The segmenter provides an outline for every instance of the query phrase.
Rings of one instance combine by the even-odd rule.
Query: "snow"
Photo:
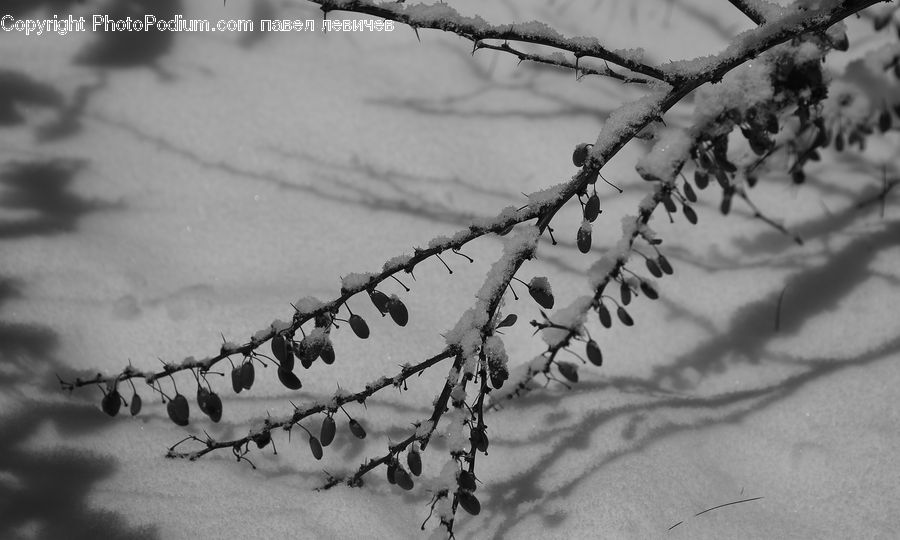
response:
[[[584,328],[604,351],[604,366],[579,365],[580,381],[570,391],[541,377],[516,401],[501,399],[522,372],[542,368],[547,344],[526,322],[541,317],[531,297],[505,293],[503,313],[516,312],[520,322],[483,343],[470,332],[488,323],[479,300],[496,292],[496,260],[533,249],[533,221],[465,245],[475,264],[455,264],[453,277],[436,262],[399,275],[413,289],[409,295],[392,279],[378,288],[402,296],[411,320],[404,329],[381,317],[364,295],[350,301],[373,327],[370,339],[357,339],[344,322],[330,335],[338,357],[333,366],[296,367],[304,389],[290,393],[258,362],[253,390],[235,395],[223,360],[206,377],[225,402],[219,424],[205,420],[191,400],[191,426],[172,425],[158,394],[137,381],[144,411],[135,419],[125,409],[113,420],[99,411],[100,389],[61,393],[55,376],[109,374],[131,363],[137,372],[160,370],[159,357],[174,363],[238,348],[261,327],[264,337],[292,314],[314,312],[339,294],[337,279],[359,269],[403,268],[410,255],[397,255],[442,236],[469,235],[469,217],[488,223],[526,203],[521,193],[538,193],[572,175],[570,155],[578,141],[602,140],[642,113],[652,112],[652,99],[607,118],[617,105],[645,90],[516,64],[514,57],[484,50],[469,56],[471,43],[423,31],[421,44],[400,25],[393,33],[177,34],[167,54],[135,67],[76,66],[74,57],[102,36],[74,33],[28,40],[10,31],[1,45],[6,73],[19,73],[58,91],[69,108],[24,100],[13,103],[0,126],[0,538],[65,538],[94,531],[120,538],[425,538],[441,530],[434,515],[421,532],[434,486],[453,488],[458,468],[448,449],[468,447],[467,413],[450,411],[427,446],[424,471],[409,494],[385,482],[383,467],[368,475],[364,487],[314,491],[331,474],[351,472],[390,443],[430,431],[431,403],[451,373],[451,358],[408,380],[408,390],[389,386],[365,402],[343,407],[367,427],[366,440],[355,439],[337,410],[338,435],[320,462],[310,456],[305,432],[274,432],[277,456],[270,445],[237,464],[228,448],[193,462],[163,457],[170,445],[188,435],[234,438],[295,409],[341,398],[394,375],[447,346],[439,333],[460,323],[458,341],[497,355],[502,340],[511,380],[492,395],[502,407],[485,413],[492,448],[478,457],[478,518],[457,513],[457,538],[894,538],[900,386],[896,317],[899,218],[894,193],[880,206],[855,206],[880,190],[882,163],[889,180],[897,174],[897,134],[837,157],[828,151],[805,186],[790,186],[776,173],[750,191],[758,205],[797,229],[807,241],[799,248],[753,219],[738,204],[727,219],[715,212],[715,190],[700,192],[699,226],[655,215],[651,223],[676,274],[659,280],[661,300],[637,296],[629,306],[635,326],[603,329],[593,315],[557,314],[590,294],[590,281],[628,254],[622,237],[638,230],[635,215],[653,187],[636,178],[634,163],[648,149],[632,143],[605,166],[627,192],[603,197],[604,212],[593,225],[594,249],[588,256],[571,245],[582,216],[573,201],[553,220],[560,246],[545,242],[519,273],[548,277],[560,309],[548,314]],[[465,13],[485,13],[485,21],[546,19],[563,34],[601,36],[601,42],[623,50],[646,46],[645,59],[680,59],[685,51],[715,51],[749,22],[727,2],[478,3]],[[245,18],[250,3],[183,3],[188,17]],[[315,6],[259,1],[283,18],[319,19]],[[16,176],[16,163],[83,162]],[[665,120],[673,128],[690,122],[690,106],[670,113]],[[195,394],[195,382],[187,373],[175,377],[180,393]],[[765,498],[696,515],[711,506],[757,496]],[[69,3],[72,10],[100,10],[101,2]],[[851,44],[868,19],[850,21]],[[323,414],[302,421],[315,435]],[[131,384],[119,383],[123,398],[131,400]],[[169,376],[158,379],[166,392],[174,390]]]

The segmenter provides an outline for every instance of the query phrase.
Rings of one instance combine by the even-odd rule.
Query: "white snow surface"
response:
[[[428,538],[437,518],[421,530],[432,488],[452,483],[456,470],[448,451],[469,446],[462,412],[447,414],[423,454],[424,472],[410,493],[388,484],[380,467],[359,487],[316,491],[328,473],[345,475],[412,433],[426,433],[434,399],[448,379],[451,359],[345,410],[367,429],[364,441],[349,434],[345,412],[337,411],[338,436],[317,462],[302,429],[273,433],[278,453],[250,448],[255,470],[224,449],[193,462],[164,458],[167,448],[188,435],[233,439],[300,408],[348,395],[465,339],[486,322],[477,308],[506,264],[503,250],[528,249],[537,234],[530,221],[503,238],[491,235],[463,246],[475,263],[446,252],[452,276],[437,259],[418,264],[413,275],[401,272],[378,287],[406,304],[410,322],[403,328],[379,314],[364,293],[349,303],[370,325],[371,337],[359,340],[344,322],[330,333],[337,362],[294,368],[304,387],[295,393],[280,386],[272,366],[257,364],[254,388],[235,396],[227,360],[206,377],[225,405],[221,423],[213,424],[195,406],[196,382],[185,372],[174,379],[191,404],[191,424],[184,429],[170,422],[160,396],[138,381],[143,412],[106,417],[97,387],[62,393],[56,379],[118,372],[130,363],[143,373],[189,357],[206,358],[282,327],[298,309],[307,314],[340,294],[340,276],[358,286],[373,268],[407,263],[412,247],[548,200],[573,173],[571,150],[580,142],[595,140],[595,150],[636,117],[654,112],[656,94],[609,118],[617,104],[640,97],[642,89],[529,66],[497,52],[470,53],[471,44],[435,31],[413,32],[398,25],[394,32],[173,33],[143,48],[119,45],[118,63],[76,59],[105,36],[94,32],[34,37],[6,31],[0,44],[0,113],[0,427],[0,538],[212,538],[371,539]],[[485,414],[491,448],[476,461],[481,515],[457,514],[457,538],[686,538],[895,538],[900,525],[895,503],[900,497],[900,362],[896,309],[900,279],[900,208],[893,193],[883,205],[855,206],[898,175],[896,129],[861,153],[824,154],[804,187],[773,174],[750,191],[757,204],[806,239],[800,247],[760,222],[736,201],[731,217],[720,216],[714,186],[700,193],[698,226],[659,214],[650,223],[676,273],[654,281],[660,300],[636,297],[628,307],[636,326],[604,329],[593,312],[577,316],[593,280],[625,253],[620,238],[634,229],[634,214],[652,186],[639,178],[633,166],[650,148],[633,141],[602,172],[626,190],[622,196],[598,183],[604,211],[593,224],[593,250],[585,256],[573,246],[582,215],[574,200],[552,222],[559,246],[541,236],[535,260],[525,263],[518,277],[547,276],[561,313],[600,344],[605,366],[579,365],[580,381],[569,390],[538,376],[534,391]],[[452,3],[453,9],[481,24],[517,23],[533,32],[550,32],[529,20],[544,20],[565,36],[596,35],[607,46],[659,63],[718,52],[751,23],[726,2]],[[518,322],[486,345],[489,353],[506,355],[512,375],[540,364],[546,344],[527,322],[541,316],[524,287],[517,283],[518,302],[507,291],[502,313],[517,313]],[[316,5],[231,0],[217,3],[171,2],[184,17],[218,19],[257,17],[320,20]],[[98,13],[113,4],[38,2],[23,17]],[[672,127],[684,126],[696,113],[684,106],[665,116]],[[856,37],[870,22],[848,21],[851,47],[872,45]],[[862,100],[844,106],[853,120],[864,113]],[[722,103],[703,104],[702,94],[691,99],[707,115]],[[323,416],[301,422],[317,436]],[[28,98],[16,97],[14,80],[26,85]],[[716,505],[759,497],[751,501],[697,514]],[[169,377],[158,381],[169,396],[176,391]],[[758,80],[747,65],[735,79]],[[131,385],[121,382],[117,389],[131,403]],[[572,351],[584,357],[584,342],[574,341]],[[642,273],[643,257],[629,261]],[[873,109],[882,102],[863,94]]]

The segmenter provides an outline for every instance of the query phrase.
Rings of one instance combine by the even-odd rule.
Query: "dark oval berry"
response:
[[[602,325],[607,328],[610,328],[612,323],[611,315],[608,309],[605,305],[601,303],[597,309],[599,318]]]
[[[682,209],[686,219],[692,224],[697,224],[698,220],[697,215],[693,208],[685,204]]]
[[[661,278],[664,274],[657,264],[656,260],[649,258],[645,259],[646,266],[648,270],[654,277]]]
[[[457,477],[460,488],[467,491],[472,492],[476,490],[476,480],[475,476],[471,471],[461,470]]]
[[[723,189],[727,189],[730,185],[730,180],[726,172],[722,169],[715,169],[714,173],[718,182]]]
[[[486,433],[484,429],[476,428],[472,428],[470,435],[470,441],[476,449],[482,452],[482,453],[486,453],[489,446],[489,440]]]
[[[720,204],[720,210],[723,215],[727,215],[730,213],[731,205],[731,197],[726,195],[723,198]]]
[[[597,194],[595,192],[588,200],[584,208],[584,218],[590,222],[594,222],[598,216],[601,212],[600,205],[600,200]]]
[[[620,286],[620,294],[621,300],[624,305],[630,304],[632,296],[632,292],[630,286],[624,280]]]
[[[878,122],[879,130],[883,133],[891,129],[892,123],[892,118],[891,114],[889,110],[885,109],[880,114],[878,118]]]
[[[360,439],[366,438],[366,431],[358,421],[354,419],[350,419],[348,425],[350,430],[353,435]]]
[[[407,464],[409,468],[411,473],[416,476],[421,475],[422,469],[421,454],[415,449],[411,449],[407,455]]]
[[[387,313],[390,299],[387,295],[377,290],[373,290],[368,293],[373,304],[379,312],[383,315]]]
[[[398,465],[394,474],[394,478],[398,486],[407,491],[411,490],[414,486],[414,483],[412,479],[405,469]]]
[[[517,320],[517,315],[513,314],[509,314],[499,323],[497,324],[496,328],[502,328],[512,326]]]
[[[120,409],[122,402],[120,394],[117,390],[112,390],[105,394],[101,401],[101,406],[103,411],[110,416],[113,417],[117,415]]]
[[[242,379],[242,366],[237,366],[232,369],[231,376],[231,380],[234,393],[239,393],[243,390]]]
[[[330,365],[334,363],[335,359],[335,353],[332,344],[330,340],[326,340],[323,345],[319,354],[320,358],[322,359],[325,364]]]
[[[396,484],[396,476],[397,466],[396,461],[391,461],[386,468],[386,474],[387,480],[391,485]]]
[[[528,287],[529,293],[535,301],[545,309],[552,309],[555,302],[555,300],[549,285],[549,281],[544,277],[535,277],[529,282]]]
[[[297,390],[301,388],[302,384],[298,377],[292,372],[281,368],[280,368],[278,368],[277,372],[280,382],[287,388],[291,390]]]
[[[255,368],[252,361],[247,361],[242,365],[241,370],[241,385],[245,390],[249,390],[252,386],[255,380]]]
[[[477,516],[480,512],[481,508],[480,503],[476,496],[469,492],[461,491],[457,493],[457,498],[460,507],[473,516]]]
[[[176,396],[167,403],[167,411],[168,415],[173,422],[180,426],[187,426],[189,423],[189,405],[187,400],[184,395],[176,394]]]
[[[658,264],[661,269],[667,274],[672,275],[673,273],[673,268],[668,260],[664,255],[660,254],[657,259]]]
[[[329,415],[324,418],[320,431],[320,441],[323,446],[329,446],[334,439],[336,431],[336,424],[332,416]]]
[[[204,414],[208,414],[208,408],[207,410],[208,400],[210,395],[210,391],[204,387],[200,386],[197,391],[197,402],[200,409]]]
[[[271,341],[271,349],[273,354],[277,361],[281,364],[285,362],[287,345],[284,336],[280,334],[276,334]]]
[[[592,145],[588,143],[579,143],[573,152],[572,158],[573,164],[577,167],[582,167],[587,159],[590,149]]]
[[[323,450],[322,446],[317,438],[310,436],[309,443],[310,449],[314,457],[318,460],[322,459],[323,455]]]
[[[698,199],[696,193],[689,183],[685,182],[683,188],[684,194],[686,199],[691,202],[696,202]]]
[[[571,382],[577,383],[579,379],[578,374],[578,368],[575,364],[568,362],[557,362],[557,366],[559,371],[562,376]]]
[[[643,281],[640,283],[640,287],[644,295],[653,300],[658,299],[659,295],[655,288],[647,282]]]
[[[665,195],[662,199],[663,204],[667,212],[672,213],[677,213],[677,207],[671,196]]]
[[[404,303],[396,296],[392,296],[388,307],[391,318],[393,319],[395,323],[402,327],[406,325],[408,321],[408,312]]]
[[[132,399],[130,406],[130,412],[133,417],[139,414],[142,408],[142,401],[141,396],[135,393]]]
[[[207,410],[205,412],[213,422],[218,423],[221,419],[223,409],[223,405],[220,397],[215,392],[210,392],[206,402],[207,404]]]
[[[579,251],[586,254],[590,251],[592,241],[590,228],[582,227],[578,229],[577,236],[577,244]]]
[[[702,190],[706,188],[709,183],[709,179],[708,174],[704,171],[697,169],[694,174],[694,181],[698,188]]]
[[[600,349],[598,344],[592,339],[588,341],[586,348],[586,353],[588,358],[590,362],[597,366],[602,366],[603,360],[601,349]]]
[[[632,318],[624,308],[620,306],[617,310],[617,315],[621,322],[627,326],[633,326],[634,322]]]
[[[349,323],[353,331],[359,338],[364,339],[368,338],[370,334],[369,329],[364,319],[360,316],[356,314],[352,314],[349,319]]]

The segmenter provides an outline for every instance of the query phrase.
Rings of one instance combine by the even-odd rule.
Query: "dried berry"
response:
[[[352,314],[349,319],[349,323],[353,331],[359,338],[364,339],[368,338],[370,334],[369,328],[363,318],[356,314]]]
[[[662,269],[664,273],[671,275],[674,273],[673,268],[666,257],[664,255],[660,254],[657,259],[658,265]]]
[[[133,396],[130,406],[130,412],[133,417],[139,414],[142,408],[142,401],[141,396],[135,393]]]
[[[648,270],[654,277],[661,278],[663,274],[662,270],[660,268],[655,260],[651,258],[646,258],[645,260],[646,266]]]
[[[645,281],[641,281],[640,286],[641,290],[644,294],[644,295],[653,300],[658,299],[659,295],[655,288],[649,283]]]
[[[471,471],[461,470],[458,474],[457,478],[460,488],[467,491],[472,492],[476,490],[476,480],[475,476]]]
[[[176,394],[174,398],[167,403],[167,413],[171,420],[176,424],[180,426],[187,426],[189,422],[189,405],[187,400],[183,394]]]
[[[634,322],[630,315],[628,313],[623,307],[619,306],[617,310],[617,315],[621,322],[627,326],[633,326]]]
[[[662,198],[662,202],[667,212],[672,213],[677,213],[677,207],[675,203],[671,197],[667,194]]]
[[[330,365],[334,363],[335,359],[335,353],[332,344],[330,340],[326,340],[323,345],[319,353],[320,357],[326,365]]]
[[[268,445],[271,441],[271,435],[269,431],[264,431],[255,435],[252,439],[256,443],[257,448],[261,449]]]
[[[595,192],[587,201],[584,208],[584,219],[590,222],[594,222],[598,216],[601,212],[600,205],[600,200],[597,194]]]
[[[545,309],[552,309],[555,301],[549,282],[546,277],[535,277],[529,282],[528,287],[529,293],[536,302]]]
[[[576,147],[573,153],[572,158],[573,164],[577,167],[582,167],[586,161],[589,153],[590,149],[593,145],[586,143],[579,143]]]
[[[321,460],[323,456],[323,449],[318,439],[313,436],[309,436],[309,443],[310,449],[313,455],[317,460]]]
[[[383,316],[388,312],[388,308],[390,299],[387,295],[377,290],[373,290],[368,293],[373,304]]]
[[[287,388],[291,390],[297,390],[302,387],[302,383],[296,375],[291,371],[286,370],[282,368],[278,368],[277,372],[280,382]]]
[[[600,349],[598,344],[591,338],[586,345],[586,353],[588,358],[591,363],[597,366],[602,366],[603,360],[601,349]]]
[[[199,386],[197,392],[197,403],[199,408],[204,414],[208,414],[208,410],[207,407],[210,394],[210,391],[206,388]]]
[[[562,376],[571,382],[576,383],[578,382],[578,367],[576,364],[568,362],[557,362],[557,366],[559,371]]]
[[[121,407],[122,402],[121,397],[118,391],[114,389],[105,394],[101,401],[101,406],[103,411],[110,416],[113,417],[117,415]]]
[[[408,311],[404,303],[395,295],[389,300],[388,309],[391,317],[395,323],[402,327],[406,325],[408,321]]]
[[[494,389],[500,389],[508,378],[509,376],[509,371],[505,364],[493,357],[488,359],[488,371],[491,384]]]
[[[422,465],[421,456],[418,450],[412,447],[407,454],[407,464],[409,468],[411,473],[416,476],[420,476],[422,472]]]
[[[323,420],[320,432],[320,441],[323,446],[329,446],[334,439],[336,431],[336,423],[331,415],[327,415]]]
[[[605,305],[601,303],[597,309],[599,318],[602,325],[607,328],[611,328],[612,322],[611,315],[608,309]]]
[[[252,386],[254,382],[255,378],[255,368],[252,361],[247,361],[242,365],[240,377],[242,386],[245,390],[249,390]]]
[[[461,507],[470,514],[476,516],[480,513],[481,507],[479,501],[475,495],[466,491],[460,491],[456,493],[460,508]]]
[[[731,196],[725,195],[722,199],[720,206],[720,210],[723,215],[729,215],[731,208]]]
[[[590,227],[586,227],[582,226],[582,227],[578,229],[577,236],[577,244],[579,251],[583,253],[587,253],[590,251],[592,240],[591,235],[591,231]]]
[[[682,209],[686,219],[692,224],[697,224],[698,218],[696,213],[693,208],[687,205],[683,205]]]
[[[397,463],[396,461],[392,461],[387,464],[386,471],[386,476],[387,480],[391,485],[396,484],[396,479]]]
[[[354,436],[360,439],[366,438],[366,431],[358,421],[354,419],[350,419],[348,425],[351,432]]]
[[[715,169],[714,173],[717,180],[720,186],[724,189],[728,189],[731,183],[729,178],[726,172],[722,169]]]

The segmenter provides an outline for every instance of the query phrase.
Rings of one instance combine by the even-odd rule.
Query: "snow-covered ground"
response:
[[[354,438],[341,420],[337,438],[319,462],[312,458],[301,430],[250,456],[257,470],[223,452],[192,462],[165,460],[166,448],[188,434],[241,437],[254,422],[331,396],[338,387],[351,391],[441,350],[444,334],[468,306],[502,244],[493,236],[465,248],[475,263],[448,254],[452,275],[436,260],[418,265],[410,294],[386,281],[384,291],[401,295],[411,314],[406,329],[380,318],[368,299],[351,299],[351,307],[369,320],[373,336],[363,342],[345,330],[335,334],[336,364],[302,371],[303,390],[287,393],[270,370],[259,370],[254,390],[234,396],[227,380],[214,379],[225,403],[221,424],[204,421],[194,406],[190,427],[177,428],[143,382],[144,411],[137,417],[103,415],[97,388],[62,394],[56,378],[91,369],[111,374],[131,362],[142,369],[216,353],[223,337],[241,343],[276,318],[288,319],[299,297],[334,298],[346,273],[378,271],[385,260],[525,200],[523,195],[566,180],[576,172],[569,159],[576,143],[594,140],[610,110],[639,92],[615,83],[522,64],[451,36],[399,27],[392,32],[199,33],[0,35],[0,538],[420,538],[430,496],[421,483],[404,493],[375,471],[363,487],[314,492],[326,475],[349,472],[410,432],[412,422],[427,417],[447,371],[442,365],[411,381],[407,392],[382,391],[362,406],[346,407],[369,431],[365,442]],[[900,442],[900,329],[896,307],[900,277],[900,217],[895,194],[880,205],[856,206],[898,175],[897,130],[861,154],[826,155],[804,187],[776,174],[751,191],[759,205],[807,240],[799,247],[740,208],[727,218],[719,215],[714,189],[701,193],[699,226],[653,218],[676,275],[660,280],[661,300],[634,303],[635,327],[605,330],[592,318],[588,328],[604,349],[603,368],[584,367],[572,391],[554,383],[489,414],[490,453],[478,460],[480,516],[457,515],[458,538],[895,538],[900,535],[898,446]],[[494,21],[543,19],[568,36],[594,34],[616,48],[643,47],[658,62],[715,53],[749,24],[726,1],[597,2],[459,2],[458,10]],[[625,193],[605,189],[590,256],[573,246],[580,215],[574,203],[553,222],[559,246],[542,239],[537,260],[522,267],[521,278],[547,275],[561,306],[587,291],[586,269],[620,236],[620,217],[633,212],[648,188],[632,168],[646,146],[634,141],[603,170]],[[269,1],[145,2],[13,2],[1,8],[19,17],[113,12],[112,5],[213,20],[252,17],[321,18],[314,4]],[[539,313],[526,294],[506,307],[520,319],[504,338],[512,365],[524,365],[543,348],[527,323]],[[425,478],[437,476],[447,454],[439,438],[425,454]],[[867,46],[869,25],[851,21],[851,52]],[[666,116],[675,124],[690,113],[690,102]],[[183,373],[178,385],[191,396],[193,382]],[[719,504],[757,499],[695,515]]]

